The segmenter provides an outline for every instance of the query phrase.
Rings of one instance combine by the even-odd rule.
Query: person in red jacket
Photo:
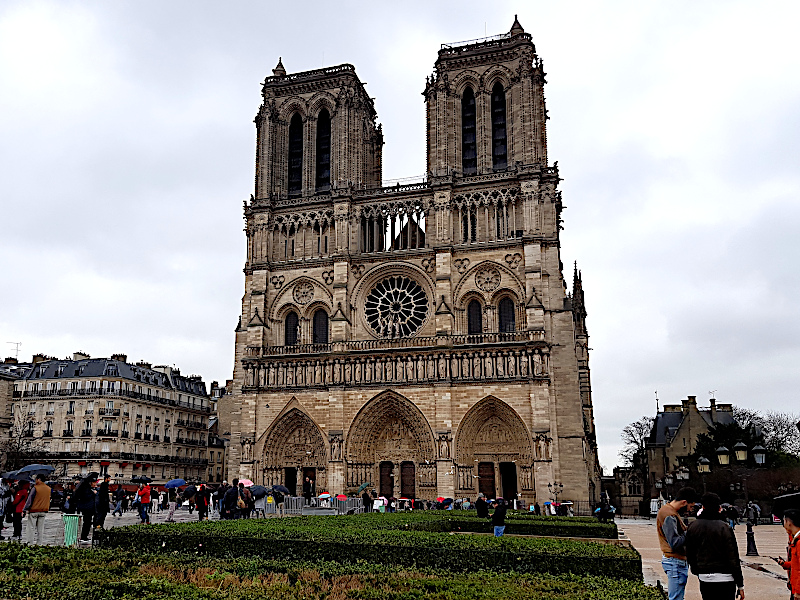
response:
[[[148,511],[151,500],[151,489],[148,483],[144,483],[140,488],[138,492],[139,510],[139,515],[141,520],[141,524],[150,524],[150,519]]]
[[[789,581],[787,585],[791,593],[790,600],[800,600],[800,510],[796,509],[789,509],[784,512],[783,519],[783,524],[789,538],[788,555],[788,560],[778,559],[778,563],[786,570],[788,571]]]
[[[26,481],[19,481],[18,483],[17,490],[14,496],[13,503],[14,510],[13,517],[13,536],[21,540],[22,520],[25,503],[26,503],[29,491],[29,483]]]

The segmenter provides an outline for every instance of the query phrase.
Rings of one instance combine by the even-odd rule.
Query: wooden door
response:
[[[487,500],[495,498],[496,489],[495,482],[495,477],[494,462],[480,462],[478,466],[479,484],[479,492],[483,493]]]
[[[410,499],[415,498],[416,489],[415,488],[415,464],[410,461],[401,462],[401,491],[400,489],[401,496]]]
[[[389,498],[393,495],[394,482],[393,471],[393,463],[389,461],[383,461],[380,465],[379,495]]]

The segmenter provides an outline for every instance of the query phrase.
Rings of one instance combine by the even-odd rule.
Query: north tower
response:
[[[257,122],[256,194],[244,206],[248,247],[243,303],[236,338],[234,392],[220,411],[221,430],[230,434],[229,478],[243,475],[259,483],[294,486],[308,473],[330,493],[346,493],[369,481],[384,495],[474,497],[477,493],[542,502],[549,499],[548,483],[563,483],[563,499],[596,500],[599,481],[591,401],[583,287],[578,274],[568,294],[560,258],[561,197],[557,167],[548,164],[543,68],[530,37],[516,20],[508,34],[442,47],[425,88],[428,175],[422,183],[381,187],[382,133],[374,107],[351,64],[288,75],[280,62],[264,84]]]

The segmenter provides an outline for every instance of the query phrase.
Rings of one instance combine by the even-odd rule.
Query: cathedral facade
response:
[[[263,102],[258,112],[255,193],[244,207],[247,241],[244,294],[236,341],[233,393],[220,408],[221,433],[230,438],[228,478],[245,477],[267,485],[282,484],[299,493],[304,476],[314,477],[319,491],[351,493],[367,482],[382,495],[412,498],[496,496],[542,502],[551,499],[549,486],[564,487],[560,499],[595,500],[600,490],[590,384],[583,290],[577,270],[568,293],[559,254],[562,204],[557,166],[548,163],[543,65],[529,36],[516,20],[509,34],[442,47],[423,91],[427,123],[427,178],[420,183],[382,187],[382,133],[374,105],[351,64],[289,74],[280,62],[263,84]]]

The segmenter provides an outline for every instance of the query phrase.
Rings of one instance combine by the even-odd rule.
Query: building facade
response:
[[[183,376],[175,367],[155,366],[145,363],[129,364],[125,355],[93,359],[82,353],[75,353],[71,359],[61,360],[37,355],[15,383],[10,413],[11,424],[8,435],[32,440],[26,446],[30,459],[56,466],[58,475],[68,477],[95,471],[125,480],[143,474],[159,484],[175,477],[206,480],[209,460],[209,426],[212,413],[212,403],[200,376]]]
[[[543,66],[528,35],[516,20],[509,34],[463,44],[443,45],[423,92],[426,107],[428,176],[422,183],[381,187],[383,133],[372,101],[351,64],[288,75],[281,62],[263,84],[263,101],[255,120],[257,132],[255,193],[245,205],[247,260],[231,393],[222,398],[221,435],[230,438],[228,474],[298,490],[303,476],[314,476],[318,489],[346,494],[369,482],[383,495],[401,497],[474,497],[478,492],[529,501],[549,499],[548,483],[564,484],[562,499],[597,500],[599,487],[582,282],[576,269],[569,294],[559,254],[562,203],[557,166],[548,163]]]

